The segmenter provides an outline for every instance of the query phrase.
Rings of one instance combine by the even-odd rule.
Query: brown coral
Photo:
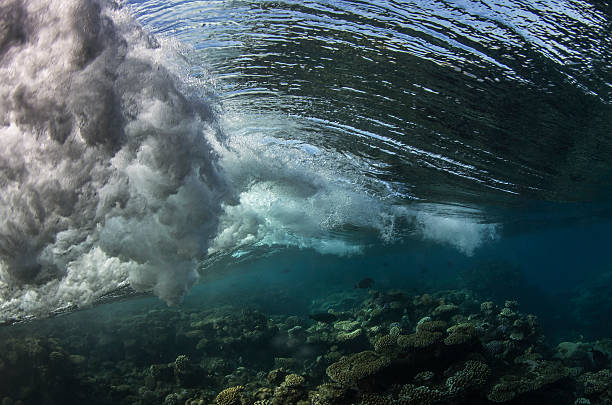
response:
[[[473,325],[469,323],[460,323],[449,328],[447,331],[449,334],[444,340],[445,345],[457,345],[464,344],[469,342],[477,335],[477,331]]]
[[[390,334],[389,335],[385,335],[379,338],[374,345],[374,348],[376,352],[384,354],[392,354],[397,348],[397,344],[398,336],[394,336]]]
[[[305,380],[302,376],[295,374],[290,374],[285,377],[285,378],[284,382],[282,384],[287,387],[290,388],[300,387],[304,384]]]
[[[459,311],[459,307],[457,305],[451,304],[441,304],[433,310],[432,315],[440,318],[447,319]]]
[[[599,394],[609,390],[612,395],[612,370],[606,369],[596,372],[589,372],[584,374],[580,379],[584,386],[584,391],[586,395]]]
[[[401,347],[405,349],[417,349],[426,348],[436,343],[443,337],[443,333],[439,332],[419,331],[410,335],[403,335],[399,336],[397,340],[397,344]]]
[[[329,383],[325,383],[318,386],[316,391],[311,391],[310,396],[310,403],[313,405],[324,405],[341,404],[348,403],[347,393],[346,389],[338,385]]]
[[[430,321],[425,321],[418,324],[416,328],[417,332],[423,331],[430,332],[443,332],[446,330],[447,326],[447,322],[446,322],[442,320],[428,320]]]
[[[507,377],[503,378],[494,385],[489,391],[486,398],[493,402],[500,403],[507,402],[515,398],[518,394],[527,390],[524,385],[517,376],[511,376],[512,378]]]
[[[305,382],[304,377],[296,374],[288,374],[285,378],[284,382],[274,390],[274,395],[271,401],[272,405],[297,404],[304,398],[306,397],[306,391],[303,386]]]
[[[371,393],[367,394],[363,394],[358,403],[360,405],[388,405],[394,402],[390,396],[386,395],[376,394]]]
[[[444,392],[425,386],[418,386],[411,384],[406,384],[401,389],[397,403],[400,405],[430,405],[439,402],[444,396]]]
[[[215,401],[219,405],[241,405],[241,394],[245,387],[240,385],[236,386],[227,388],[222,391],[216,396]]]
[[[343,357],[337,362],[330,365],[326,370],[327,374],[333,381],[346,385],[351,385],[361,380],[374,375],[382,369],[389,365],[390,361],[389,359],[373,351],[365,351]]]
[[[486,397],[493,402],[506,402],[524,393],[537,390],[547,385],[552,384],[568,376],[569,370],[559,362],[554,362],[542,360],[536,360],[522,356],[525,358],[515,360],[516,363],[522,364],[525,369],[521,375],[506,375],[501,377],[493,386]]]
[[[481,361],[470,360],[465,363],[463,368],[447,379],[445,383],[449,393],[455,395],[462,394],[466,391],[482,387],[487,381],[491,373],[489,366]]]

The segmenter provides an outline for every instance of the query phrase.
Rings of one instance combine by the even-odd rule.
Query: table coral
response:
[[[364,351],[362,352],[343,357],[337,362],[330,365],[327,369],[327,375],[334,381],[346,385],[352,385],[363,379],[374,375],[390,363],[389,359],[380,355],[373,351]]]
[[[437,332],[419,331],[409,335],[403,335],[399,336],[397,340],[397,344],[401,347],[405,349],[420,349],[429,347],[440,341],[443,336],[443,332]]]
[[[490,367],[485,363],[480,361],[470,360],[465,363],[464,367],[446,380],[445,384],[450,394],[457,395],[465,393],[466,391],[479,388],[485,385],[490,376],[491,372]]]
[[[215,401],[217,405],[241,405],[241,399],[242,395],[241,394],[244,389],[244,386],[234,386],[225,389],[216,396]]]

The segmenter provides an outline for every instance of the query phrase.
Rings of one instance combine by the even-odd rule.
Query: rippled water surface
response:
[[[612,76],[609,4],[577,1],[464,1],[403,2],[317,1],[298,2],[186,1],[178,2],[132,1],[131,5],[140,21],[156,33],[176,38],[193,47],[194,75],[212,77],[225,109],[227,130],[246,134],[263,132],[282,139],[302,141],[325,151],[336,151],[345,156],[345,170],[362,172],[375,181],[368,187],[385,189],[380,192],[407,199],[494,205],[539,200],[566,201],[602,201],[609,197],[612,150]]]

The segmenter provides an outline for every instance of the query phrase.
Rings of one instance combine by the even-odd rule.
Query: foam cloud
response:
[[[176,302],[196,279],[195,262],[205,254],[210,237],[216,231],[220,205],[227,190],[217,168],[216,157],[209,141],[218,135],[211,105],[205,100],[193,98],[173,68],[173,48],[149,36],[122,10],[104,1],[70,1],[13,0],[0,6],[0,222],[0,305],[3,314],[17,315],[44,313],[63,306],[87,304],[97,297],[128,282],[139,289],[155,291],[168,302]]]

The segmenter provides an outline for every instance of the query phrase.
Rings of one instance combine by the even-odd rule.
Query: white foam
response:
[[[392,190],[375,186],[385,185],[366,178],[368,162],[352,155],[309,145],[302,141],[285,138],[298,126],[289,119],[263,115],[252,117],[228,113],[226,125],[228,133],[243,132],[228,139],[228,149],[222,153],[220,163],[236,191],[238,200],[224,205],[224,211],[220,221],[220,230],[209,249],[209,253],[230,252],[239,248],[242,256],[246,250],[261,246],[311,248],[323,254],[348,255],[361,253],[368,242],[368,236],[363,234],[375,235],[380,240],[391,243],[405,236],[408,228],[419,238],[453,246],[467,255],[471,255],[486,242],[497,239],[500,226],[482,222],[483,213],[474,208],[466,208],[453,205],[414,203],[410,205],[393,205]],[[282,133],[283,137],[273,137],[269,128]],[[266,122],[268,127],[259,126],[260,121]]]
[[[394,224],[388,219],[395,215],[396,208],[369,194],[365,186],[365,180],[357,168],[348,164],[351,159],[334,151],[306,144],[302,141],[279,138],[257,128],[246,116],[239,117],[228,114],[227,132],[231,133],[240,128],[247,128],[247,132],[229,138],[227,150],[222,154],[220,162],[237,195],[237,201],[224,205],[224,211],[220,221],[220,231],[211,244],[209,253],[260,246],[310,248],[325,254],[349,255],[361,252],[364,247],[357,232],[349,233],[347,228],[391,237]],[[277,119],[273,126],[290,130],[293,126],[290,120]],[[273,117],[265,120],[270,123]]]
[[[168,302],[176,302],[197,279],[196,262],[204,256],[215,229],[226,185],[216,169],[216,158],[209,141],[217,137],[211,105],[204,99],[189,99],[189,90],[179,77],[178,56],[172,43],[151,38],[124,12],[103,1],[57,0],[14,1],[0,5],[0,181],[0,306],[2,318],[38,315],[69,306],[82,306],[128,282],[138,289],[153,290]]]
[[[427,240],[431,240],[440,243],[444,243],[452,246],[469,256],[473,255],[476,249],[488,241],[495,241],[499,236],[500,225],[496,224],[480,222],[479,218],[482,214],[478,211],[474,209],[447,205],[432,205],[428,204],[421,207],[421,210],[414,213],[417,234]]]

